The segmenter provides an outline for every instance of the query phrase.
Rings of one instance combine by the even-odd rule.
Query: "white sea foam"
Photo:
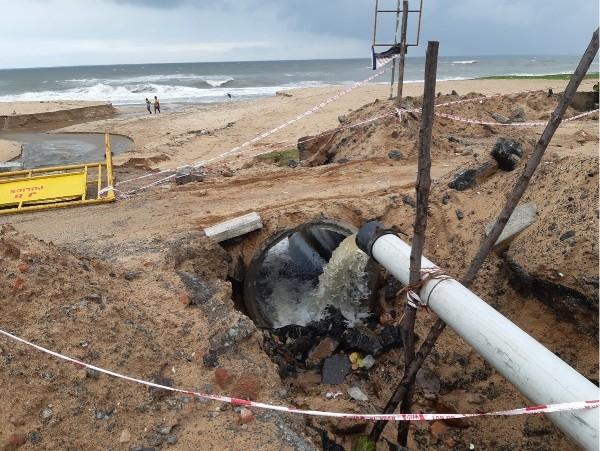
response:
[[[457,61],[452,61],[452,64],[474,64],[479,62],[476,60],[459,60]]]
[[[294,86],[249,87],[245,88],[233,88],[229,89],[224,87],[205,88],[171,85],[164,85],[151,83],[141,84],[130,84],[123,86],[115,86],[103,83],[98,83],[91,86],[85,86],[57,91],[40,91],[0,96],[0,101],[6,102],[21,101],[51,101],[66,100],[89,101],[109,101],[115,104],[122,104],[143,103],[145,97],[158,96],[162,101],[181,102],[213,102],[222,100],[228,92],[235,98],[249,98],[273,95],[278,91],[290,89]]]
[[[212,75],[208,76],[204,75],[186,74],[158,74],[156,75],[148,75],[131,77],[111,78],[85,78],[73,79],[57,80],[58,83],[80,86],[91,86],[99,84],[116,85],[121,85],[139,83],[159,83],[179,81],[179,82],[202,81],[213,87],[219,87],[234,80],[233,77],[225,75]]]

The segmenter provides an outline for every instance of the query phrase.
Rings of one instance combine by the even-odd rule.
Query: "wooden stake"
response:
[[[430,173],[431,167],[431,157],[430,152],[434,113],[438,53],[439,43],[434,41],[429,41],[426,57],[425,79],[423,100],[422,119],[420,131],[420,142],[417,179],[416,183],[417,201],[410,261],[410,273],[409,286],[413,286],[421,280],[421,258],[423,251],[427,224],[428,204],[431,181]],[[416,309],[407,304],[405,308],[405,313],[401,325],[405,354],[405,371],[407,371],[414,356],[415,343],[414,332],[414,327],[416,316]],[[399,444],[405,445],[408,431],[408,423],[401,423],[398,429]],[[377,441],[386,423],[377,421],[370,436],[373,440]],[[407,396],[402,407],[402,412],[410,412],[412,401],[412,396]],[[407,7],[407,1],[403,5]]]

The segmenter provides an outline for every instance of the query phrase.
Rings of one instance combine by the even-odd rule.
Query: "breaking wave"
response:
[[[252,98],[273,95],[278,91],[289,89],[296,87],[291,85],[283,86],[232,88],[225,88],[226,82],[221,80],[213,82],[215,86],[199,87],[150,83],[141,83],[116,86],[104,83],[98,83],[91,86],[84,86],[54,91],[40,91],[0,96],[0,101],[4,102],[27,101],[55,101],[64,100],[87,101],[109,101],[114,104],[121,105],[137,103],[143,103],[146,97],[158,96],[162,101],[181,102],[214,102],[223,101],[229,92],[234,98]]]
[[[474,64],[479,62],[476,60],[459,60],[457,61],[452,61],[452,64]]]

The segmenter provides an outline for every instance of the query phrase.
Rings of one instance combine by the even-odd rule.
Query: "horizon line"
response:
[[[201,64],[256,63],[288,62],[293,61],[332,61],[355,60],[370,60],[370,57],[349,57],[347,58],[311,58],[289,59],[251,60],[204,61],[147,62],[141,63],[117,63],[58,65],[42,66],[0,67],[0,71],[20,70],[43,69],[73,68],[86,67],[130,66],[152,65]],[[481,58],[498,57],[538,57],[558,56],[562,57],[579,56],[578,54],[526,53],[521,54],[496,54],[474,55],[442,55],[438,58],[472,58],[477,57]],[[406,59],[421,58],[426,57],[424,56],[407,56]],[[598,56],[594,59],[597,60]]]

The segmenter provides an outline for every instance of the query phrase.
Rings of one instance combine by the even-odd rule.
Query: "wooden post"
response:
[[[409,286],[413,286],[421,280],[421,259],[424,247],[427,222],[429,193],[431,184],[430,172],[431,168],[431,157],[430,152],[434,113],[438,54],[439,43],[435,41],[429,41],[426,56],[425,80],[420,135],[420,142],[417,183],[416,187],[417,193],[417,201],[410,261],[410,275]],[[414,330],[417,309],[407,304],[404,319],[401,323],[405,353],[405,372],[414,358],[415,339]],[[399,424],[398,431],[398,444],[406,447],[409,423],[404,422]],[[410,389],[402,402],[401,411],[408,414],[411,410],[413,390]],[[404,7],[406,12],[408,2],[404,1]]]
[[[598,51],[598,30],[597,28],[580,62],[567,87],[560,103],[552,114],[548,124],[539,140],[533,153],[506,204],[499,216],[494,227],[488,236],[482,243],[467,272],[461,283],[468,287],[471,283],[502,231],[517,204],[528,185],[530,180],[566,110]],[[402,380],[385,407],[384,414],[393,412],[409,391],[416,378],[417,373],[434,346],[437,340],[447,325],[439,318],[431,329],[412,362],[403,376]],[[374,441],[378,439],[385,426],[385,422],[377,422],[374,426],[370,436]],[[508,213],[506,220],[502,220],[504,213]]]
[[[403,93],[403,85],[405,66],[405,56],[407,52],[407,31],[408,9],[408,0],[403,0],[403,12],[401,32],[401,50],[399,64],[398,81],[398,85],[397,106],[400,107],[402,97]],[[436,65],[437,63],[437,56],[436,58]]]

